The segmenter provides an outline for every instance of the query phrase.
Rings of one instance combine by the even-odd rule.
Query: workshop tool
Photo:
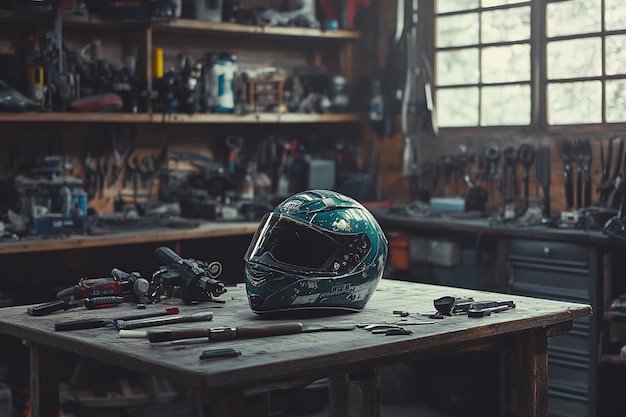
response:
[[[550,149],[546,146],[540,146],[537,150],[537,168],[538,180],[540,181],[543,193],[543,204],[544,218],[551,218],[550,195],[551,172]]]
[[[612,188],[609,177],[611,167],[613,148],[613,142],[617,137],[612,137],[608,143],[608,147],[606,157],[604,151],[604,145],[602,142],[600,145],[601,173],[601,179],[596,189],[599,195],[599,203],[604,205],[608,202],[609,193]]]
[[[338,325],[330,326],[305,324],[298,322],[292,322],[250,327],[245,326],[233,327],[218,327],[206,329],[182,329],[158,331],[149,331],[147,334],[148,340],[152,343],[170,341],[193,338],[208,338],[209,341],[214,342],[242,339],[261,338],[266,337],[314,332],[333,331],[347,331],[355,329],[356,325]]]
[[[561,150],[564,173],[564,181],[566,204],[566,209],[570,209],[574,207],[573,170],[572,164],[573,162],[573,152],[572,145],[569,139],[565,138],[562,143]]]
[[[495,183],[498,178],[498,166],[501,156],[501,152],[498,146],[491,146],[486,149],[485,156],[488,162],[488,173],[487,171],[489,186],[489,195],[491,195],[493,200],[495,196]]]
[[[474,298],[461,298],[449,296],[445,296],[434,300],[433,301],[434,306],[438,314],[448,316],[455,314],[474,301]]]
[[[624,216],[623,212],[625,200],[624,189],[626,182],[622,180],[618,184],[619,189],[618,193],[619,197],[619,203],[616,215],[607,221],[603,227],[603,234],[614,237],[617,236],[621,236],[624,234],[626,227],[624,220]]]
[[[121,282],[122,291],[132,293],[139,305],[144,305],[149,302],[155,302],[156,300],[149,298],[150,287],[150,283],[137,272],[128,273],[117,268],[113,268],[111,271],[111,276]]]
[[[198,358],[202,360],[213,359],[225,358],[236,357],[241,355],[241,351],[237,350],[233,348],[220,348],[216,349],[212,349],[204,350]]]
[[[407,1],[409,17],[409,25],[404,34],[405,40],[406,71],[404,88],[401,106],[401,125],[404,142],[403,157],[403,176],[411,180],[411,199],[415,199],[417,190],[417,170],[419,166],[418,149],[418,141],[422,133],[426,132],[436,139],[438,135],[438,126],[433,102],[432,83],[432,72],[426,56],[420,52],[417,36],[418,28],[418,0]],[[423,89],[423,102],[419,103],[420,94],[417,93],[421,85]],[[410,113],[412,120],[408,121]]]
[[[501,193],[505,204],[513,202],[517,194],[517,152],[515,148],[509,146],[502,151],[503,161],[503,168],[501,184]]]
[[[101,296],[97,297],[80,299],[56,300],[44,303],[34,306],[28,307],[27,311],[30,315],[37,316],[42,316],[50,314],[54,312],[64,310],[64,311],[83,306],[89,309],[105,308],[117,306],[123,302],[123,298],[116,296]]]
[[[98,297],[103,296],[108,296],[119,295],[122,289],[122,285],[120,281],[111,277],[107,277],[103,278],[81,278],[78,284],[62,290],[57,293],[57,298],[60,300],[81,299]]]
[[[175,315],[179,313],[179,307],[171,307],[162,311],[112,318],[99,318],[78,320],[56,323],[54,327],[56,331],[66,331],[84,329],[89,329],[105,327],[112,325],[117,326],[117,323],[121,321],[130,321],[150,318],[171,315]]]
[[[205,296],[211,301],[217,301],[212,298],[222,295],[228,291],[222,282],[215,279],[222,274],[222,264],[216,261],[208,263],[189,258],[184,259],[171,249],[167,247],[162,246],[155,249],[155,255],[157,259],[165,264],[154,273],[152,279],[154,288],[171,287],[181,287],[182,291],[181,299],[187,304],[199,301]]]
[[[211,321],[213,318],[213,312],[208,311],[206,312],[201,312],[189,315],[171,315],[160,317],[137,319],[129,321],[121,320],[117,320],[116,325],[120,330],[128,330],[140,328],[157,326],[173,324],[206,321]]]
[[[623,180],[622,165],[622,161],[625,147],[624,140],[620,140],[618,146],[617,155],[615,160],[615,164],[611,181],[612,189],[607,201],[607,208],[617,208],[616,205],[620,205],[621,198],[618,197],[621,187],[621,183]]]
[[[489,316],[493,313],[496,313],[512,309],[516,307],[514,301],[507,301],[503,302],[495,302],[473,303],[472,304],[467,312],[468,317],[473,318],[477,318]]]
[[[583,207],[589,207],[591,204],[591,198],[592,182],[591,175],[592,153],[591,145],[589,140],[590,139],[586,138],[581,141],[581,158],[583,175],[584,189],[583,188],[584,193],[583,200],[582,198]]]
[[[529,204],[529,183],[530,179],[529,175],[531,167],[535,161],[535,149],[531,145],[527,144],[522,144],[518,147],[517,158],[523,167],[524,193],[524,211],[528,210]]]

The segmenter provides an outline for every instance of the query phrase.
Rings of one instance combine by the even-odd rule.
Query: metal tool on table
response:
[[[524,188],[524,211],[528,209],[529,205],[529,191],[530,171],[530,167],[534,164],[535,160],[535,149],[531,145],[527,144],[521,144],[518,148],[517,155],[517,159],[521,164],[524,170],[523,172]]]
[[[116,320],[116,326],[121,330],[129,330],[141,328],[150,327],[173,324],[184,323],[207,321],[211,321],[213,318],[213,312],[209,311],[201,312],[188,315],[176,315],[139,319],[134,319],[129,321],[121,320]]]
[[[141,320],[156,317],[171,315],[175,315],[179,313],[179,307],[171,307],[166,309],[155,312],[125,316],[114,318],[100,318],[76,320],[58,323],[54,326],[56,331],[67,331],[85,329],[89,329],[105,327],[112,325],[117,326],[117,322],[126,322],[134,320]]]
[[[513,308],[515,308],[515,303],[512,301],[496,301],[492,300],[482,301],[476,301],[472,298],[460,298],[449,296],[445,296],[434,300],[434,304],[438,314],[442,319],[444,316],[461,315],[465,314],[469,317],[482,317],[487,316],[494,312],[498,312]],[[430,315],[434,317],[436,315]]]
[[[59,311],[65,311],[83,306],[88,309],[98,309],[102,308],[115,307],[123,302],[123,297],[115,296],[96,296],[98,297],[89,298],[56,300],[40,304],[35,306],[31,306],[26,309],[28,313],[33,316],[44,316]]]
[[[511,309],[516,307],[515,303],[512,301],[497,302],[493,301],[477,303],[472,303],[467,311],[467,316],[471,318],[477,318],[489,316],[493,313],[497,313]]]
[[[181,298],[185,304],[190,304],[199,301],[204,298],[208,298],[211,301],[217,301],[212,298],[224,294],[227,290],[222,282],[216,279],[222,274],[222,266],[219,262],[215,261],[209,263],[189,258],[184,259],[171,249],[167,247],[158,247],[155,251],[155,255],[159,261],[166,264],[153,274],[152,281],[153,288],[172,287],[181,287]]]
[[[115,296],[120,294],[122,290],[122,285],[120,281],[111,277],[107,277],[103,278],[81,278],[78,284],[64,289],[57,293],[57,299],[61,300],[80,299],[91,298],[103,296]]]
[[[356,329],[356,325],[336,325],[330,326],[305,324],[298,322],[291,322],[257,326],[222,327],[195,329],[181,329],[158,331],[151,331],[147,332],[147,338],[152,343],[194,338],[207,338],[212,342],[269,337],[275,336],[314,332],[335,331],[347,331]],[[122,337],[125,335],[120,333]]]

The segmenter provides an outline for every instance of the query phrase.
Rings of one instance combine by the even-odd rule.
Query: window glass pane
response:
[[[492,47],[483,49],[481,53],[482,70],[481,79],[482,83],[510,82],[515,81],[526,81],[530,79],[530,45],[510,45],[512,46]]]
[[[601,15],[600,0],[569,0],[548,3],[546,15],[546,33],[548,37],[597,32],[601,30]]]
[[[626,35],[612,35],[606,37],[605,43],[606,47],[606,66],[605,70],[607,75],[626,74]]]
[[[601,116],[602,103],[601,96],[602,85],[600,81],[585,81],[587,82],[555,83],[548,84],[548,121],[550,125],[567,124],[592,123],[602,123]]]
[[[623,0],[605,0],[605,26],[606,30],[613,30],[626,29],[626,2]]]
[[[455,1],[447,0],[437,0],[436,9],[438,13],[443,13],[455,11],[459,11],[478,8],[479,4],[479,0],[453,0]]]
[[[606,83],[606,122],[626,122],[626,80],[608,80]]]
[[[579,77],[600,76],[602,70],[601,61],[602,57],[601,52],[601,39],[599,38],[589,38],[568,40],[548,43],[547,48],[547,71],[548,79]]]
[[[438,85],[475,84],[479,82],[479,73],[478,48],[468,48],[459,50],[438,52],[436,56],[436,79]]]
[[[485,87],[482,89],[481,110],[481,125],[488,126],[525,125],[530,124],[531,102],[529,85],[508,85],[506,86],[495,86]]]
[[[437,90],[437,112],[439,126],[444,127],[478,126],[479,116],[478,111],[479,107],[478,92],[478,87],[466,87],[460,88],[441,89]]]
[[[478,43],[479,39],[479,26],[478,13],[465,14],[441,17],[437,18],[436,41],[438,47],[444,47],[470,45],[474,45]]]
[[[481,16],[481,43],[487,43],[509,41],[525,40],[530,38],[530,7],[516,7],[508,9],[503,9],[483,12]]]

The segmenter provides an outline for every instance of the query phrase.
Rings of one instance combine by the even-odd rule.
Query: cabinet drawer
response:
[[[589,399],[583,396],[573,395],[549,390],[548,393],[548,410],[547,417],[586,417],[590,415]]]
[[[507,262],[508,287],[511,293],[566,301],[583,302],[590,302],[590,273],[588,269],[558,266],[518,260],[508,257]]]
[[[514,256],[525,257],[557,261],[571,261],[573,265],[580,267],[588,267],[588,248],[584,245],[562,242],[549,242],[537,240],[513,239],[506,241],[507,253]]]
[[[590,364],[590,360],[588,356],[559,354],[554,352],[548,352],[548,384],[549,388],[561,391],[588,396],[589,388],[589,377],[588,373]]]

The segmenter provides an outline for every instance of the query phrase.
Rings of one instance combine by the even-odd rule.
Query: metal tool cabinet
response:
[[[502,273],[503,290],[513,294],[531,296],[563,301],[579,302],[594,305],[602,305],[598,299],[601,293],[597,287],[598,278],[601,257],[596,247],[580,243],[575,243],[513,238],[502,238],[498,248],[498,268]],[[597,378],[598,328],[596,317],[576,321],[568,334],[553,337],[548,340],[548,415],[552,417],[595,417],[597,412],[595,387]]]

